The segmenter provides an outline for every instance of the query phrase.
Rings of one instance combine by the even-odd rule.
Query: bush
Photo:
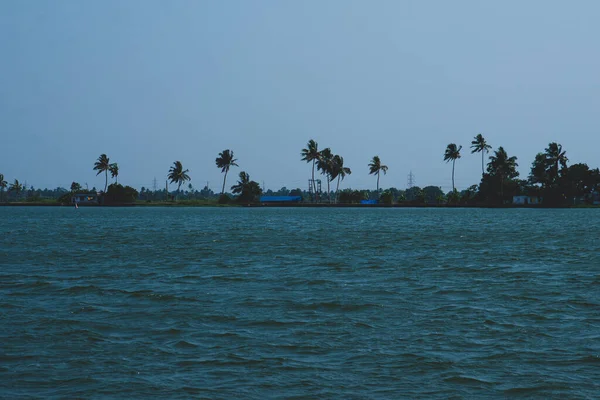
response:
[[[218,204],[226,204],[230,203],[231,199],[227,194],[221,194],[218,200]]]
[[[131,203],[135,202],[139,195],[138,191],[133,188],[129,186],[123,186],[119,184],[111,184],[108,188],[107,192],[104,197],[104,204],[118,204]]]

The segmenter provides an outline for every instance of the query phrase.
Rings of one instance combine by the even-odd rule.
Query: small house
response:
[[[521,196],[513,196],[513,204],[516,205],[537,205],[541,203],[541,198],[537,196],[527,196],[523,195]]]
[[[71,199],[72,204],[98,204],[98,195],[94,194],[85,194],[77,193],[79,194],[74,194]]]

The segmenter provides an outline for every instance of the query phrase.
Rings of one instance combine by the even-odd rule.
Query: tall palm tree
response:
[[[568,160],[566,156],[566,152],[562,150],[562,145],[552,142],[548,146],[545,150],[545,158],[546,170],[548,178],[550,179],[552,183],[555,183],[558,178],[559,172],[559,168],[566,168]]]
[[[113,163],[109,165],[109,172],[111,173],[111,177],[115,179],[115,183],[118,183],[118,180],[119,168],[117,163]]]
[[[351,169],[344,166],[344,162],[343,157],[338,155],[334,155],[332,163],[332,168],[330,176],[331,180],[336,179],[337,177],[337,182],[335,200],[337,204],[339,189],[340,179],[343,180],[346,175],[351,175]]]
[[[382,165],[379,156],[374,156],[371,161],[368,165],[369,169],[369,174],[376,174],[377,176],[377,192],[379,195],[379,186],[380,172],[384,172],[384,176],[387,172],[388,168],[386,165]]]
[[[182,163],[179,161],[175,161],[174,166],[170,167],[169,173],[167,177],[171,183],[178,183],[177,194],[179,194],[181,185],[187,181],[190,181],[191,179],[188,174],[189,170],[183,170]]]
[[[0,174],[0,201],[3,201],[4,193],[4,191],[7,186],[7,181],[5,181],[4,176],[3,174]]]
[[[455,166],[455,161],[461,157],[460,151],[462,148],[462,146],[457,146],[456,144],[452,143],[447,146],[444,156],[444,161],[448,162],[452,161],[453,165],[452,170],[452,181],[453,193],[455,190],[455,182],[454,178]]]
[[[8,192],[14,192],[18,200],[19,195],[23,189],[24,188],[22,184],[21,184],[16,178],[12,184],[11,183],[8,189]]]
[[[237,162],[236,164],[237,159],[235,159],[233,151],[227,149],[219,153],[219,157],[217,157],[215,161],[218,168],[221,168],[222,173],[224,173],[224,179],[222,189],[222,194],[224,194],[225,187],[226,183],[227,174],[231,166],[238,166]]]
[[[326,148],[320,152],[320,156],[316,163],[317,169],[321,171],[325,175],[327,179],[327,191],[330,204],[331,202],[330,185],[331,177],[331,173],[333,165],[332,166],[334,156],[330,148]]]
[[[103,172],[105,173],[105,187],[104,192],[106,192],[107,188],[108,176],[108,172],[110,167],[110,163],[109,158],[105,155],[107,154],[101,154],[95,163],[94,166],[93,170],[98,170],[97,175],[98,175]]]
[[[316,161],[320,158],[320,153],[318,150],[318,143],[311,138],[308,143],[306,148],[301,150],[302,159],[308,163],[312,161],[312,179],[313,193],[315,193],[315,198],[318,202],[318,192],[317,194],[315,179],[314,180],[315,165]]]
[[[491,146],[487,143],[485,139],[480,132],[474,139],[471,143],[471,150],[472,148],[471,154],[478,153],[476,152],[481,152],[482,154],[482,177],[485,173],[484,164],[484,154],[488,152],[491,148]]]

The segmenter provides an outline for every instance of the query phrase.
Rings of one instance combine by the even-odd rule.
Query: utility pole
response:
[[[407,185],[407,189],[409,189],[415,186],[416,186],[416,179],[414,175],[411,170],[408,176]]]

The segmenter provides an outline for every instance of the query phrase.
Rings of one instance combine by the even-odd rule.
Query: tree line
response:
[[[597,201],[600,188],[600,172],[598,168],[592,169],[585,163],[568,165],[569,161],[561,145],[553,141],[535,156],[527,179],[519,179],[517,157],[508,155],[502,145],[490,155],[486,164],[485,157],[492,149],[482,134],[477,134],[471,143],[471,154],[481,153],[482,176],[480,183],[458,193],[455,186],[455,164],[461,157],[462,146],[452,143],[448,144],[443,154],[443,160],[452,164],[452,191],[444,194],[440,187],[430,186],[423,188],[415,187],[402,190],[394,188],[380,190],[380,174],[387,174],[388,168],[376,154],[367,165],[369,174],[376,176],[376,191],[340,189],[340,183],[353,172],[344,162],[343,156],[333,153],[329,147],[320,150],[317,142],[311,138],[300,153],[301,161],[311,164],[311,177],[307,191],[299,188],[289,190],[283,188],[276,192],[269,190],[266,195],[289,195],[302,196],[306,201],[336,203],[358,203],[364,200],[374,200],[388,204],[407,202],[413,204],[502,205],[512,203],[513,196],[524,196],[536,198],[540,203],[551,206],[558,206]],[[167,182],[178,185],[173,195],[167,187],[158,193],[142,187],[141,193],[129,186],[123,186],[118,183],[119,165],[111,161],[106,154],[100,154],[93,167],[96,175],[105,174],[105,188],[100,194],[111,202],[131,202],[140,199],[148,201],[170,199],[175,201],[182,195],[181,186],[191,181],[189,170],[184,168],[181,161],[175,161],[167,172]],[[222,190],[219,196],[206,187],[201,191],[194,191],[190,183],[183,195],[187,198],[216,198],[223,204],[232,201],[243,203],[257,202],[262,191],[258,183],[252,180],[247,172],[241,170],[237,183],[230,187],[233,198],[226,191],[226,181],[231,168],[239,166],[232,150],[224,149],[214,161],[223,174]],[[40,190],[28,189],[16,179],[9,185],[0,173],[0,202],[5,201],[5,188],[12,200],[19,200],[21,194],[25,193],[28,199],[46,197],[67,199],[71,195],[77,193],[96,193],[96,189],[83,189],[79,183],[73,182],[69,191],[61,188]],[[320,179],[315,179],[315,171],[323,175],[327,185],[326,192],[320,187]],[[108,184],[109,172],[115,183]],[[335,191],[331,187],[331,182],[335,182]]]

